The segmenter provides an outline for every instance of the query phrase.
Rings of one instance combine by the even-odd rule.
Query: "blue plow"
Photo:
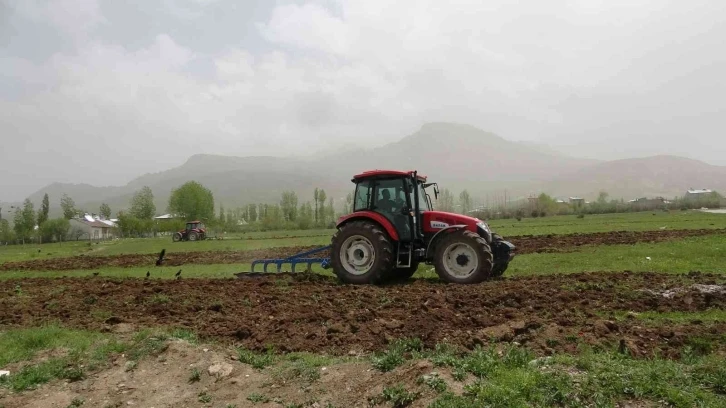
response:
[[[262,264],[263,268],[263,272],[268,273],[267,269],[269,265],[276,265],[277,272],[282,272],[282,265],[289,263],[294,273],[296,265],[303,264],[307,265],[307,269],[311,268],[312,264],[320,264],[324,269],[328,269],[330,266],[330,258],[314,257],[307,257],[310,255],[325,251],[330,249],[331,245],[328,246],[322,247],[296,254],[286,258],[272,259],[262,259],[253,261],[251,265],[251,273],[255,273],[255,266]],[[235,273],[236,276],[241,277],[248,274],[247,272]]]

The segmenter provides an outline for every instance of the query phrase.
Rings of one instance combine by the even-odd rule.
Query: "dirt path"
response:
[[[633,244],[641,242],[659,242],[688,237],[722,234],[726,233],[726,229],[701,229],[697,230],[676,230],[625,232],[613,232],[561,235],[507,237],[517,246],[517,253],[522,254],[542,252],[572,252],[584,245],[604,245]],[[58,271],[63,270],[96,269],[107,267],[134,267],[153,266],[158,254],[124,254],[111,256],[94,256],[84,255],[62,258],[42,259],[14,262],[7,262],[0,265],[0,271],[39,270]],[[178,266],[186,264],[228,264],[251,263],[254,259],[271,258],[282,258],[319,247],[317,246],[299,246],[239,251],[172,252],[166,254],[165,266]],[[326,252],[314,256],[329,256]]]
[[[515,341],[543,354],[559,351],[575,352],[580,342],[616,349],[621,340],[636,355],[649,355],[656,351],[665,356],[676,356],[689,339],[695,336],[709,339],[715,347],[726,347],[720,338],[726,331],[726,322],[709,325],[697,321],[650,326],[637,319],[616,320],[608,314],[615,311],[634,312],[703,311],[710,307],[726,308],[726,291],[723,286],[711,286],[709,294],[692,288],[693,284],[724,285],[724,276],[694,273],[684,276],[650,273],[590,273],[570,275],[505,279],[478,285],[454,285],[416,280],[407,284],[384,287],[340,285],[320,275],[274,276],[238,280],[216,279],[160,280],[87,278],[31,279],[0,281],[0,321],[3,326],[24,326],[54,320],[76,327],[103,330],[121,322],[147,326],[170,325],[189,328],[203,335],[257,349],[273,346],[282,351],[324,351],[342,354],[383,349],[392,338],[418,336],[429,346],[446,341],[467,348],[493,341]]]

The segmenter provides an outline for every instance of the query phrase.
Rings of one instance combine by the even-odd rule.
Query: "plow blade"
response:
[[[309,270],[313,264],[320,264],[324,269],[328,269],[330,266],[330,258],[326,257],[307,257],[311,255],[328,250],[332,247],[330,245],[318,248],[291,256],[286,258],[272,259],[260,259],[252,262],[250,272],[241,272],[233,274],[239,278],[243,278],[257,272],[254,267],[261,264],[263,268],[262,272],[268,273],[267,269],[269,265],[276,265],[276,272],[281,273],[282,265],[287,264],[291,266],[292,272],[295,272],[296,265],[303,264],[307,265],[307,269]]]

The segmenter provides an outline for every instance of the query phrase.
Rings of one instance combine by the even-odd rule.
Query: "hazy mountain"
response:
[[[146,185],[154,192],[158,213],[164,213],[172,189],[190,180],[198,181],[213,191],[217,209],[220,203],[227,207],[262,202],[278,202],[283,190],[293,190],[298,194],[299,202],[312,201],[313,188],[320,187],[342,204],[346,194],[352,190],[351,176],[361,171],[378,168],[417,169],[444,188],[459,192],[466,187],[478,201],[503,196],[505,191],[511,200],[542,192],[560,196],[577,195],[595,197],[600,190],[608,191],[613,197],[672,196],[681,195],[688,187],[726,189],[726,167],[712,166],[699,161],[671,156],[663,156],[607,162],[570,157],[540,145],[508,141],[496,135],[467,125],[447,123],[427,123],[414,133],[388,145],[366,149],[345,149],[309,157],[291,158],[265,157],[237,157],[213,155],[194,155],[181,165],[163,172],[142,175],[124,186],[110,187],[94,187],[86,184],[74,185],[54,183],[29,197],[38,207],[45,192],[49,192],[53,212],[57,214],[60,197],[66,191],[81,208],[95,213],[102,201],[108,203],[114,212],[127,207],[134,192]]]
[[[320,163],[331,169],[339,169],[350,174],[374,168],[416,169],[438,183],[440,187],[455,190],[468,189],[471,193],[478,194],[523,190],[527,186],[573,172],[599,161],[568,157],[560,154],[546,153],[519,143],[508,141],[494,134],[468,125],[447,123],[427,123],[416,132],[396,142],[383,146],[329,157]]]
[[[660,155],[643,158],[617,160],[597,164],[583,169],[568,176],[558,178],[542,186],[543,190],[551,194],[564,197],[577,195],[592,199],[596,198],[600,191],[606,191],[614,198],[632,199],[642,197],[653,197],[662,196],[666,198],[681,197],[690,188],[699,189],[706,188],[722,192],[726,190],[726,167],[711,165],[701,161],[676,156]]]
[[[282,192],[286,190],[295,190],[302,202],[311,197],[315,187],[327,188],[335,183],[328,180],[328,176],[315,170],[308,170],[304,161],[265,157],[236,157],[212,155],[193,155],[182,165],[166,171],[141,176],[120,187],[89,188],[68,184],[54,184],[52,190],[42,189],[31,196],[31,201],[39,203],[44,193],[48,191],[52,201],[52,206],[57,206],[63,191],[67,191],[79,208],[89,212],[97,212],[103,201],[111,206],[114,216],[118,210],[127,209],[135,192],[148,185],[153,191],[157,214],[166,212],[169,197],[173,189],[190,180],[196,181],[207,187],[214,193],[216,209],[221,204],[228,207],[250,203],[279,201]]]

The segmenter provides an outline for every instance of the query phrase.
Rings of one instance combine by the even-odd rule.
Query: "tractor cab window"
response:
[[[377,210],[390,213],[396,213],[406,206],[406,195],[402,179],[393,179],[387,180],[378,180],[376,191],[376,197],[375,206]]]
[[[430,198],[424,188],[422,183],[419,182],[418,184],[417,182],[419,198],[419,204],[422,212],[423,211],[428,211],[432,210],[431,201],[430,203]]]
[[[421,211],[431,210],[431,207],[426,195],[426,192],[423,187],[422,183],[418,182],[416,185],[416,189],[412,187],[412,183],[407,179],[406,185],[408,192],[408,197],[410,201],[412,207],[415,207],[416,199],[415,195],[418,189],[418,193],[419,207]]]
[[[370,202],[372,191],[372,183],[369,179],[359,182],[356,188],[353,211],[359,211],[368,209],[371,207]]]

